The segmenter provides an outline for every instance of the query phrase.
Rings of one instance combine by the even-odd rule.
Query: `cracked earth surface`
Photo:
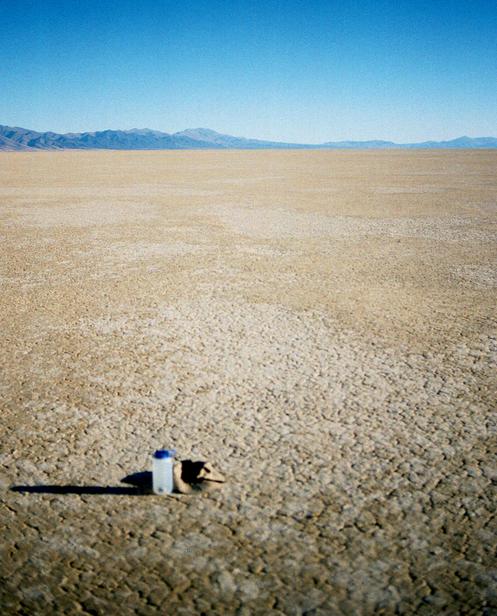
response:
[[[286,615],[415,614],[497,614],[495,412],[497,388],[497,153],[488,151],[232,152],[97,152],[3,153],[0,157],[0,398],[1,402],[0,517],[2,529],[0,603],[2,614],[282,614]],[[194,496],[155,497],[121,482],[125,476],[150,469],[153,450],[173,445],[181,458],[209,459],[229,480],[221,491]]]

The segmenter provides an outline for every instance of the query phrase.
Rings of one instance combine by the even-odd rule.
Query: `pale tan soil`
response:
[[[0,339],[2,442],[0,464],[2,544],[1,614],[374,614],[495,614],[497,609],[495,420],[497,349],[497,152],[265,152],[135,152],[4,153],[0,157]],[[219,493],[168,498],[120,493],[53,493],[43,486],[123,486],[122,477],[148,468],[154,448],[175,445],[181,458],[210,459],[230,480]],[[39,485],[39,493],[12,492],[11,487]]]

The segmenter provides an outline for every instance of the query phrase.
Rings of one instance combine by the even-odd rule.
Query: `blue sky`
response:
[[[451,138],[465,134],[472,136],[497,136],[497,2],[493,0],[393,0],[265,1],[61,0],[0,0],[0,123],[58,132],[145,127],[171,132],[190,127],[205,127],[235,135],[314,143],[330,140],[383,138],[398,141]]]

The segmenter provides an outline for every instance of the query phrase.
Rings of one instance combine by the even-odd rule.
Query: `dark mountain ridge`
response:
[[[171,134],[149,129],[109,130],[91,132],[59,134],[54,132],[40,132],[19,127],[0,126],[0,150],[11,151],[59,150],[68,149],[155,150],[194,149],[383,149],[400,148],[407,149],[430,148],[469,148],[473,149],[490,148],[497,148],[497,138],[491,137],[472,138],[465,136],[447,141],[429,141],[418,143],[399,144],[389,141],[377,140],[328,142],[321,144],[299,144],[251,139],[222,134],[207,128],[187,129],[183,131]]]

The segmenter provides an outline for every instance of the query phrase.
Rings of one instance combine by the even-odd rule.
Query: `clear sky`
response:
[[[56,132],[143,127],[172,132],[192,127],[205,127],[239,136],[314,143],[332,140],[383,138],[403,142],[471,136],[497,136],[497,0],[330,0],[326,1],[214,0],[0,0],[0,123]]]

